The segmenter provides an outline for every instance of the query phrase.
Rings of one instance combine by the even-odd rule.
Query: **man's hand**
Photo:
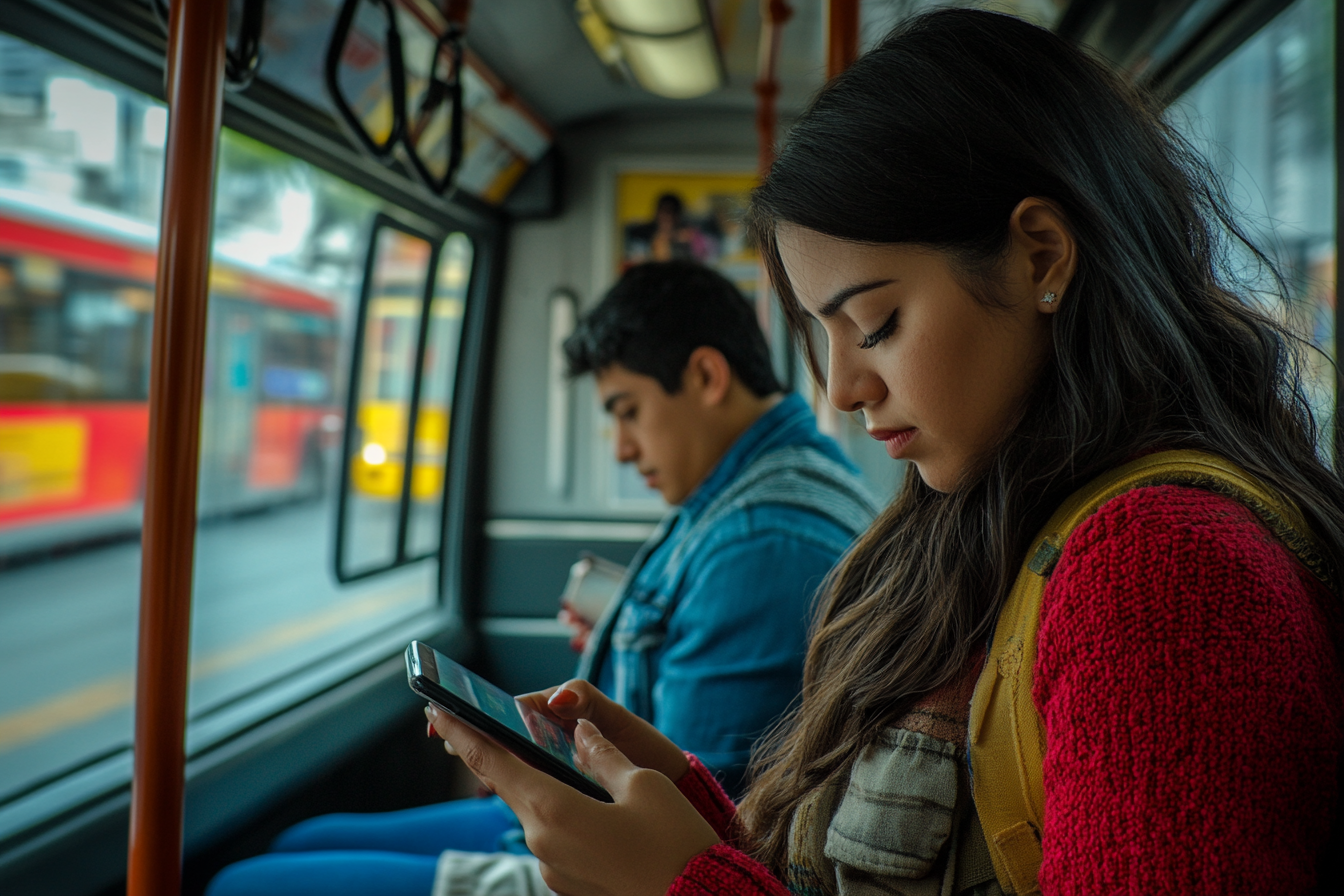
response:
[[[585,718],[575,723],[576,761],[615,798],[612,804],[599,802],[522,762],[489,738],[430,705],[425,713],[452,753],[456,753],[489,789],[501,797],[519,815],[529,848],[540,862],[544,882],[560,896],[662,896],[693,857],[721,841],[713,830],[681,794],[666,774],[634,763]]]
[[[567,604],[563,604],[556,618],[571,630],[570,648],[579,654],[583,652],[594,630],[593,624],[574,610]]]

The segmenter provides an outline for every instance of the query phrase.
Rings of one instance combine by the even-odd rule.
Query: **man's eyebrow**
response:
[[[819,308],[818,315],[824,319],[829,319],[837,313],[846,301],[859,294],[891,284],[896,282],[894,278],[890,278],[853,285],[845,288],[836,293],[833,297]]]
[[[607,397],[603,403],[604,410],[608,413],[614,413],[613,409],[615,404],[622,399],[631,397],[629,392],[618,392]]]

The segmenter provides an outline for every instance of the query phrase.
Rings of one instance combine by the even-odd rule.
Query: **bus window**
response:
[[[44,784],[80,768],[85,776],[114,764],[129,746],[139,560],[136,542],[144,480],[149,347],[163,143],[153,126],[163,108],[147,97],[9,35],[0,34],[0,128],[6,136],[0,149],[0,596],[0,681],[6,682],[0,712],[0,817],[23,817],[23,804]],[[86,661],[54,672],[49,655],[63,646]]]
[[[355,425],[347,435],[348,479],[339,527],[338,577],[347,581],[435,554],[440,538],[452,394],[472,255],[470,239],[455,233],[439,246],[390,222],[380,228],[374,241],[365,301],[362,334],[350,409]],[[424,307],[427,288],[430,292],[430,308]],[[413,425],[416,434],[408,441],[408,432]]]
[[[358,583],[344,584],[332,578],[332,523],[338,505],[341,443],[345,424],[344,368],[353,354],[367,246],[383,207],[374,197],[298,159],[231,132],[225,132],[217,181],[216,271],[227,258],[235,270],[213,276],[202,441],[202,523],[197,544],[188,743],[194,745],[246,722],[264,709],[266,688],[294,686],[290,676],[337,670],[333,657],[356,656],[369,636],[438,607],[438,570],[429,563]],[[391,397],[408,387],[415,345],[414,328],[392,326],[371,337],[383,349],[367,382]],[[430,252],[382,240],[382,288],[372,295],[373,304],[412,300],[397,291],[404,282],[418,281],[422,296]],[[356,549],[378,555],[382,517],[361,516]],[[371,426],[361,410],[352,431],[363,432]],[[206,490],[207,471],[217,487]]]
[[[429,240],[389,225],[379,228],[374,245],[363,323],[362,357],[357,361],[357,383],[352,383],[354,427],[350,434],[349,487],[346,491],[341,539],[343,553],[337,568],[341,575],[353,577],[393,565],[399,560],[399,525],[403,476],[407,461],[405,442],[416,372],[415,363],[423,298],[434,251]]]
[[[413,510],[409,518],[407,552],[415,557],[436,549],[441,538],[443,497],[452,401],[472,252],[471,244],[465,234],[451,235],[441,248],[429,320],[430,327],[422,367],[422,388],[415,440],[415,465],[412,486]]]
[[[1171,110],[1172,119],[1223,177],[1241,225],[1259,249],[1266,251],[1288,283],[1288,304],[1270,303],[1267,309],[1318,350],[1308,360],[1306,383],[1319,422],[1325,423],[1336,414],[1335,375],[1329,360],[1335,353],[1336,279],[1333,3],[1328,0],[1297,0],[1181,97]],[[1247,259],[1247,274],[1257,275],[1253,259]]]
[[[0,831],[63,809],[43,788],[56,781],[71,801],[88,795],[69,784],[106,789],[125,785],[129,764],[140,554],[137,539],[145,479],[148,377],[166,118],[162,104],[55,55],[0,33],[0,122],[6,136],[0,147],[0,595],[0,679],[10,685],[0,697]],[[428,562],[347,587],[330,576],[340,442],[345,423],[344,367],[351,355],[367,244],[384,200],[298,159],[230,130],[221,135],[206,345],[190,676],[188,750],[203,749],[393,648],[369,640],[438,610],[438,568]],[[412,379],[415,339],[414,320],[404,336],[396,301],[420,301],[432,254],[425,243],[415,298],[398,294],[389,278],[378,390],[393,397]],[[436,392],[442,413],[422,426],[440,472],[430,491],[440,492],[448,393]],[[434,389],[455,365],[456,333],[434,337]],[[56,648],[83,660],[52,671],[49,652]],[[456,256],[460,283],[469,276],[470,252]],[[433,526],[417,545],[438,541]]]

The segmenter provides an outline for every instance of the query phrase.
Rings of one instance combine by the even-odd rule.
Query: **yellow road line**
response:
[[[346,602],[315,615],[274,626],[245,641],[200,658],[191,664],[190,678],[194,681],[230,670],[297,644],[313,640],[342,627],[424,597],[423,585],[410,584]],[[133,700],[134,687],[133,676],[122,674],[107,677],[88,685],[64,692],[35,705],[0,717],[0,753],[129,706]]]
[[[133,695],[133,680],[128,674],[112,677],[72,690],[32,707],[0,717],[0,750],[9,749],[23,743],[42,738],[53,732],[84,722],[130,703]]]
[[[354,621],[376,615],[423,594],[419,587],[404,587],[397,590],[356,600],[333,608],[324,613],[276,626],[245,642],[204,657],[191,664],[191,678],[195,680],[219,673],[281,650],[292,645],[314,639]]]

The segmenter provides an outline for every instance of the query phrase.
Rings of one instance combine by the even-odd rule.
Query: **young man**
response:
[[[614,421],[616,459],[631,464],[674,508],[633,561],[625,585],[589,638],[578,674],[651,723],[718,773],[731,793],[740,789],[752,745],[798,693],[814,591],[877,509],[854,468],[833,440],[819,432],[810,409],[798,395],[786,395],[776,376],[753,310],[733,285],[718,273],[688,261],[647,263],[628,271],[564,344],[571,376],[594,374],[600,401]]]
[[[602,404],[615,420],[617,460],[634,465],[674,508],[636,556],[620,591],[589,637],[579,672],[715,769],[731,791],[739,790],[752,744],[798,693],[814,591],[876,510],[876,506],[835,442],[818,432],[809,407],[797,395],[786,395],[772,371],[767,347],[750,306],[727,279],[692,262],[671,261],[632,267],[565,343],[571,375],[594,374]],[[548,893],[534,859],[501,851],[523,849],[518,821],[502,802],[494,798],[458,801],[388,813],[320,816],[293,826],[278,836],[270,853],[230,865],[211,882],[209,896],[281,896],[301,884],[315,891],[339,884],[346,893],[539,896]]]

